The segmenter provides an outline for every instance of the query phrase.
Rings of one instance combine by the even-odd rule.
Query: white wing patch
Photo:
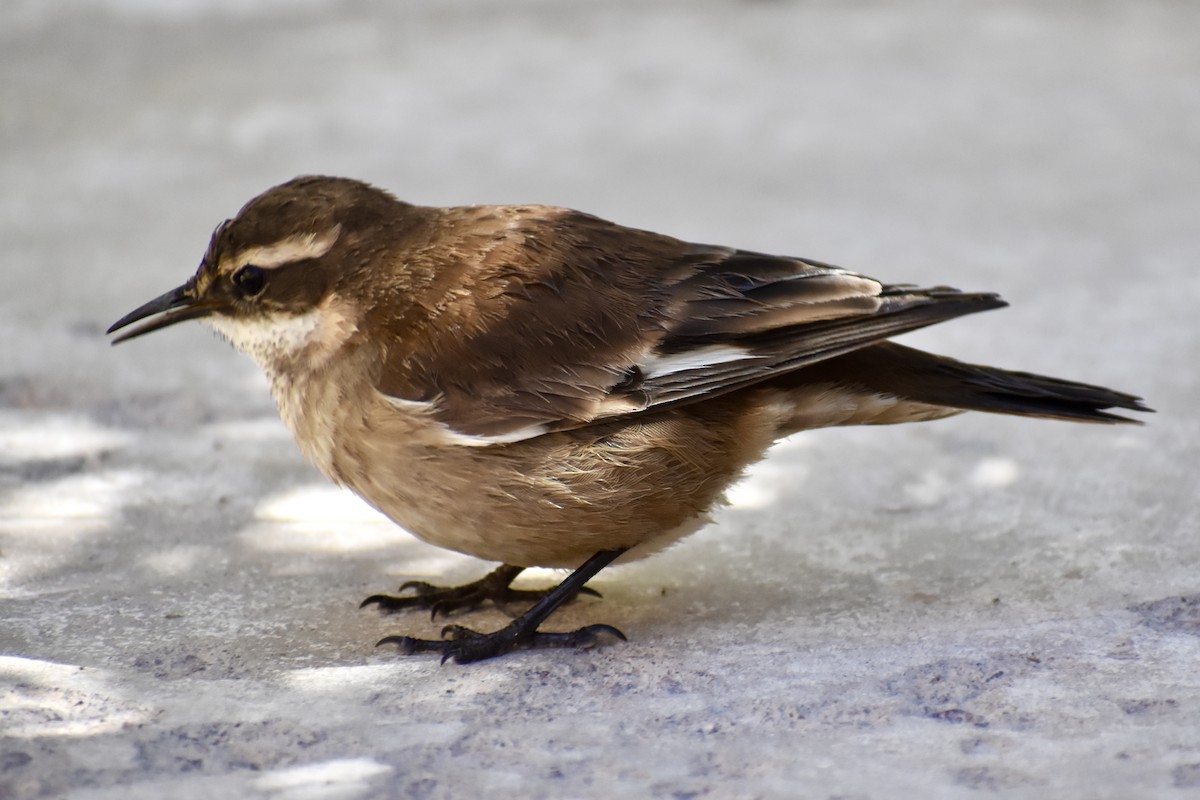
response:
[[[545,434],[549,431],[545,425],[535,425],[492,436],[485,436],[462,434],[436,419],[437,403],[428,401],[414,401],[380,393],[381,397],[393,408],[409,417],[423,418],[426,427],[435,430],[433,438],[436,444],[441,444],[474,447],[483,447],[513,443]]]
[[[664,356],[652,353],[638,365],[647,378],[657,378],[673,373],[704,369],[710,366],[758,357],[752,354],[744,348],[730,345],[711,345],[705,347]]]

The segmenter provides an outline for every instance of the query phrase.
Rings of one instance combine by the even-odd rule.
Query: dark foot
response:
[[[522,630],[521,619],[506,627],[494,632],[485,634],[457,625],[448,626],[442,630],[443,640],[427,640],[401,635],[384,637],[376,645],[397,644],[402,654],[440,653],[442,663],[451,659],[461,664],[484,660],[522,649],[568,648],[575,649],[587,649],[601,644],[609,636],[625,642],[626,638],[621,631],[611,626],[602,624],[592,625],[570,632],[553,633]]]
[[[529,610],[500,630],[484,634],[454,624],[443,629],[441,640],[424,640],[402,635],[384,637],[376,646],[388,643],[398,644],[402,653],[440,653],[443,663],[451,658],[458,663],[468,663],[498,656],[521,649],[542,648],[586,648],[596,645],[609,636],[622,640],[627,639],[619,630],[607,625],[591,625],[572,632],[544,633],[537,629],[555,609],[584,590],[583,584],[622,554],[624,550],[599,551],[556,587],[545,593]],[[485,584],[490,580],[500,584],[506,589],[521,568],[504,565],[476,584]],[[416,598],[399,598],[403,600],[418,599],[424,596],[419,594]],[[364,602],[378,602],[374,597]],[[463,589],[471,589],[474,584]]]
[[[393,612],[416,608],[430,610],[432,619],[478,608],[489,601],[502,609],[513,603],[523,602],[534,603],[544,598],[551,590],[523,590],[511,588],[510,584],[524,569],[510,565],[503,565],[479,580],[459,587],[441,587],[422,581],[407,581],[397,591],[402,593],[410,589],[415,590],[415,595],[399,596],[379,594],[368,597],[360,604],[360,608],[376,603],[382,611]],[[599,593],[585,586],[580,588],[568,601],[580,594],[600,597]]]

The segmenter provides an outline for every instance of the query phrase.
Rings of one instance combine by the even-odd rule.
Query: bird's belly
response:
[[[339,470],[344,483],[393,520],[426,542],[486,559],[524,566],[575,567],[600,550],[631,549],[631,557],[651,554],[702,526],[726,487],[771,443],[769,432],[753,437],[717,428],[693,414],[671,412],[658,415],[647,423],[613,423],[546,435],[515,443],[487,447],[386,445],[363,449],[354,468]]]
[[[566,434],[550,434],[564,441],[523,443],[489,448],[432,448],[411,453],[395,452],[356,472],[347,485],[388,517],[424,541],[485,559],[523,566],[576,567],[599,550],[635,548],[647,554],[657,548],[650,544],[661,538],[675,539],[699,527],[706,519],[705,512],[719,497],[730,476],[687,474],[658,458],[626,459],[615,464]]]
[[[726,487],[766,450],[778,432],[779,414],[764,404],[729,398],[639,417],[636,422],[609,422],[508,443],[485,446],[450,444],[419,415],[407,414],[403,407],[380,402],[372,389],[330,384],[304,387],[306,403],[295,403],[277,393],[281,411],[305,454],[329,477],[347,486],[380,511],[422,540],[484,559],[522,566],[575,567],[600,550],[631,549],[630,557],[650,554],[702,526]],[[318,422],[304,412],[319,398],[327,412]]]

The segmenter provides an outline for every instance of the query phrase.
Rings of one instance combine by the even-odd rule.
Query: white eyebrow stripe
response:
[[[271,245],[252,247],[238,252],[235,260],[238,265],[250,264],[263,269],[273,269],[290,263],[322,256],[330,250],[340,236],[341,226],[337,225],[323,233],[299,234],[281,240]]]

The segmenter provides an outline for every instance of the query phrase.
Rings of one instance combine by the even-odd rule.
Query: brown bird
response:
[[[1104,409],[1148,411],[1135,396],[1096,386],[960,362],[885,341],[910,330],[1006,304],[995,294],[886,283],[820,262],[692,243],[622,226],[572,210],[543,206],[422,207],[405,203],[363,182],[334,177],[301,177],[266,191],[217,228],[194,277],[113,324],[109,333],[149,317],[113,343],[190,319],[203,319],[265,369],[280,412],[305,455],[321,470],[422,540],[503,565],[482,580],[455,589],[410,582],[395,596],[377,595],[365,600],[390,610],[421,606],[437,614],[519,599],[537,600],[525,614],[491,634],[450,625],[440,641],[388,636],[404,653],[431,652],[466,663],[522,648],[587,646],[622,633],[604,624],[558,634],[539,630],[543,621],[609,563],[649,556],[703,526],[725,489],[778,439],[812,427],[928,421],[971,410],[1100,423],[1131,422]],[[529,566],[575,569],[557,588],[541,593],[511,589],[515,576]]]

